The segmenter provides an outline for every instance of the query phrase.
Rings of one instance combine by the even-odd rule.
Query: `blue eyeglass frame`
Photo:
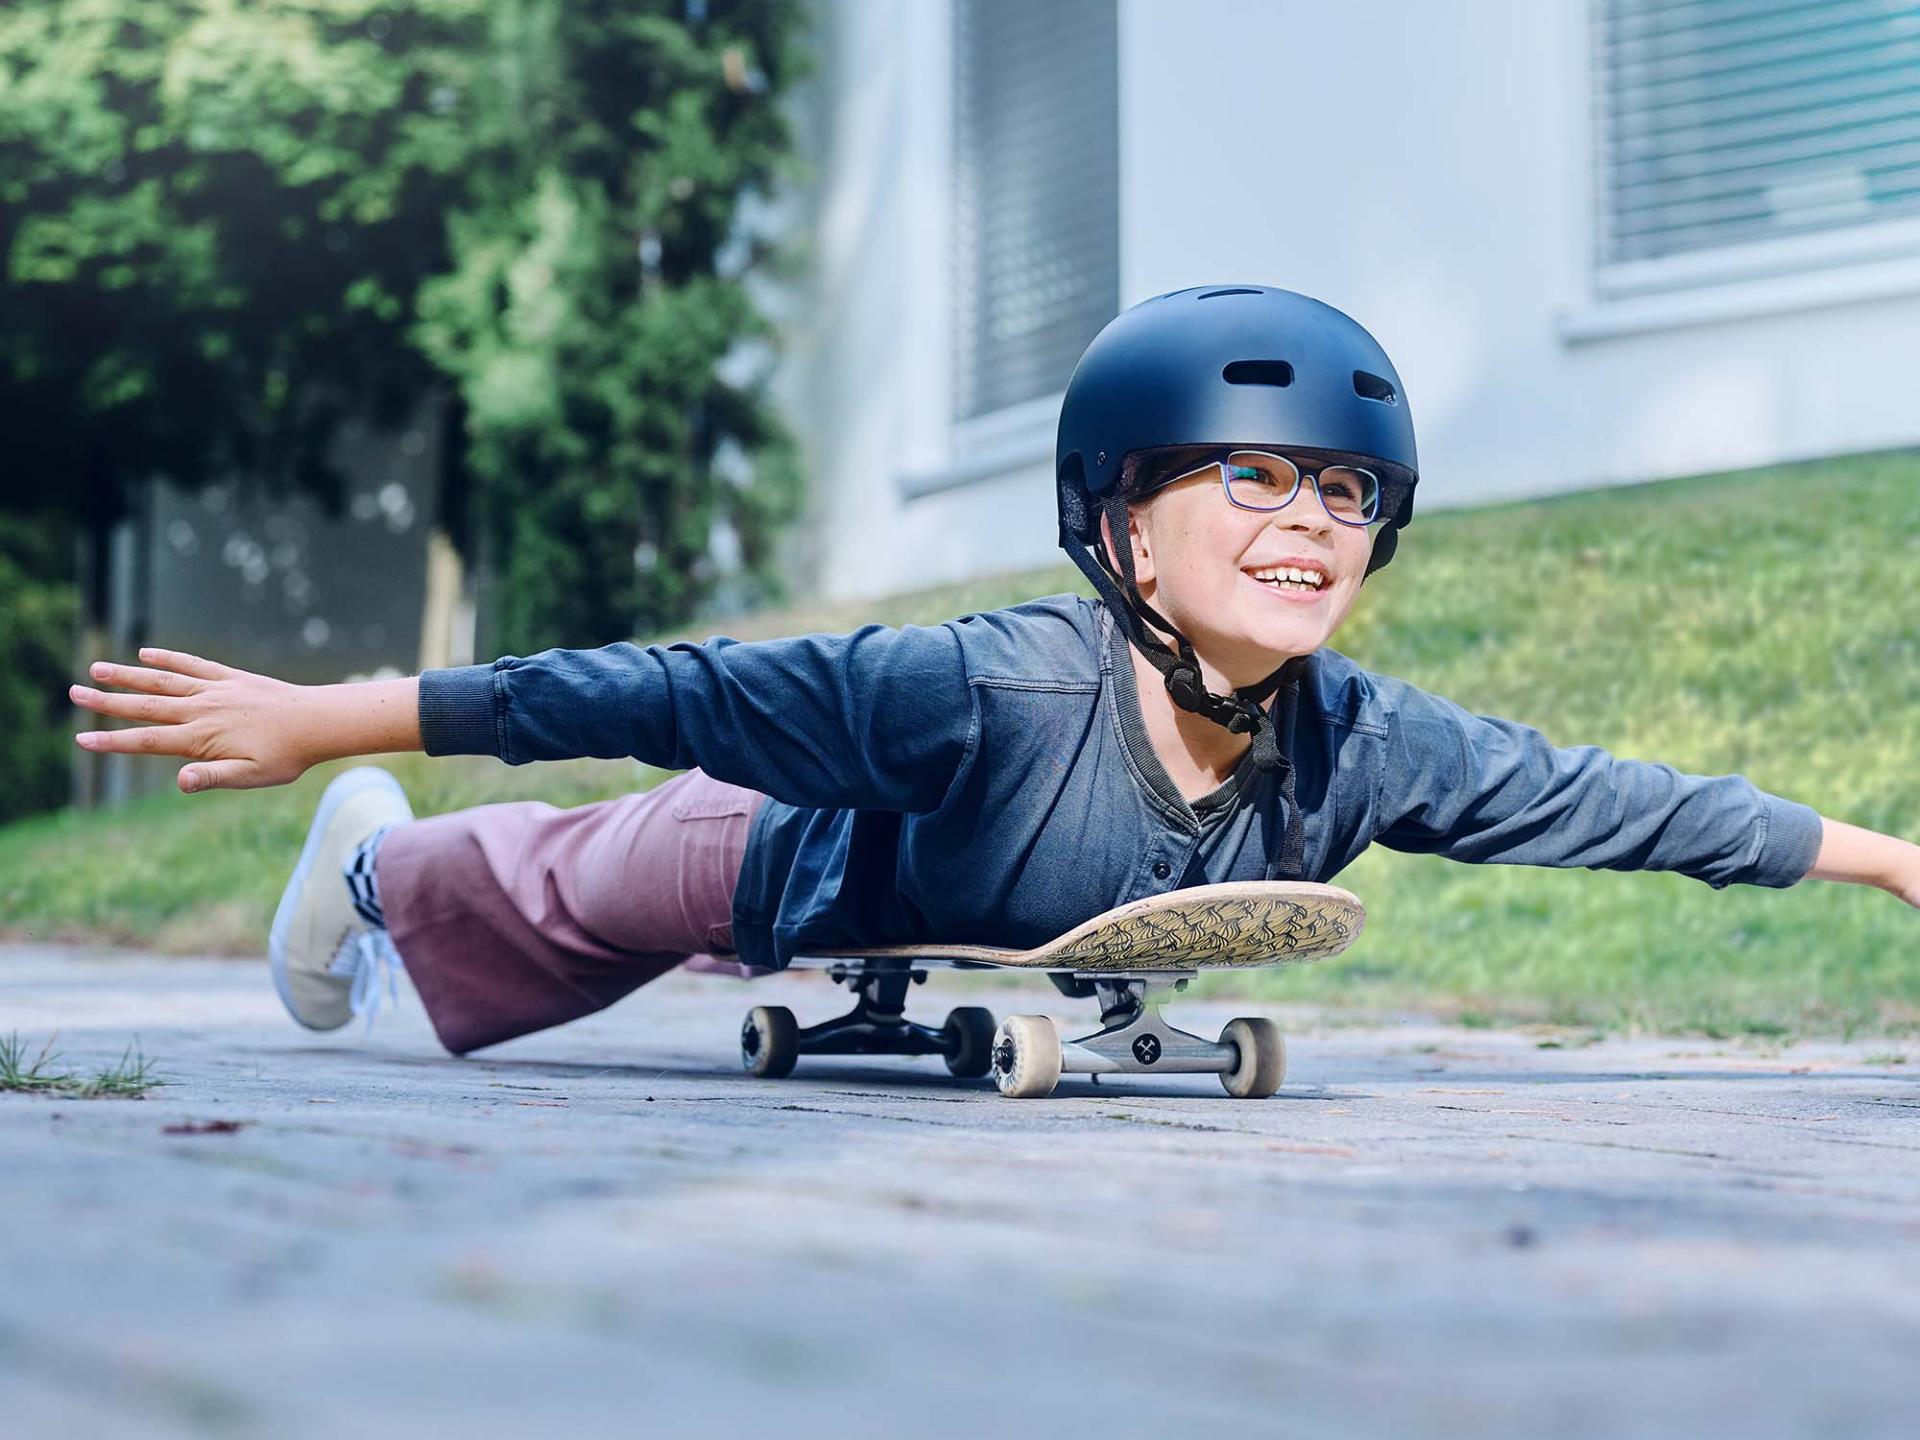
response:
[[[1311,471],[1289,456],[1277,453],[1250,449],[1235,449],[1228,457],[1207,463],[1165,482],[1168,486],[1212,468],[1218,468],[1223,492],[1230,505],[1254,513],[1269,514],[1284,509],[1294,501],[1303,482],[1310,483],[1324,513],[1337,523],[1355,528],[1364,528],[1378,523],[1383,487],[1380,477],[1368,468],[1338,462],[1325,464]],[[1257,506],[1244,503],[1233,496],[1227,464],[1233,455],[1254,455],[1283,462],[1295,470],[1296,480],[1286,499],[1273,506]],[[1337,468],[1367,475],[1374,483],[1374,493],[1371,513],[1358,520],[1344,518],[1331,510],[1319,485],[1319,476],[1328,468]]]

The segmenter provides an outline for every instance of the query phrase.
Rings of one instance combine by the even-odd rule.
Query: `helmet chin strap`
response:
[[[1176,707],[1208,718],[1235,734],[1252,734],[1252,760],[1259,770],[1278,772],[1285,809],[1279,870],[1284,878],[1304,879],[1304,833],[1294,785],[1294,768],[1288,753],[1297,714],[1298,675],[1307,657],[1292,657],[1264,680],[1223,697],[1206,689],[1197,656],[1188,640],[1139,595],[1130,546],[1118,545],[1124,595],[1109,567],[1108,547],[1098,537],[1098,525],[1087,526],[1087,497],[1077,486],[1068,489],[1063,479],[1062,544],[1126,630],[1129,640],[1160,672]],[[1127,535],[1126,501],[1110,494],[1099,503],[1114,536]],[[1283,748],[1264,702],[1284,687],[1289,692],[1283,720],[1288,744]],[[1147,620],[1175,639],[1177,652],[1145,628]],[[1089,547],[1081,532],[1083,526],[1097,538]]]
[[[1109,547],[1102,543],[1100,573],[1087,572],[1128,628],[1129,638],[1162,675],[1168,694],[1180,709],[1203,716],[1234,734],[1251,734],[1255,764],[1263,770],[1291,770],[1290,763],[1280,751],[1265,702],[1292,679],[1303,657],[1292,658],[1263,680],[1224,696],[1213,693],[1204,685],[1199,660],[1190,642],[1140,595],[1130,545],[1116,544],[1125,595],[1121,594],[1110,569]],[[1125,500],[1111,494],[1103,498],[1102,511],[1114,536],[1126,535],[1127,511]],[[1171,637],[1178,648],[1172,648],[1147,629],[1148,622]]]

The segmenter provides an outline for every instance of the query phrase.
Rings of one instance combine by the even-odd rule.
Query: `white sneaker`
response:
[[[298,862],[277,909],[269,939],[270,967],[279,996],[294,1019],[312,1030],[333,1030],[364,1013],[370,1025],[378,1006],[382,979],[397,1002],[399,959],[384,929],[369,926],[354,908],[343,868],[357,846],[378,828],[413,819],[411,807],[398,781],[383,768],[358,767],[335,778],[323,793]]]

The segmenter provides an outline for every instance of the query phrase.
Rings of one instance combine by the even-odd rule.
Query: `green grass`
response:
[[[272,913],[297,856],[321,789],[345,764],[321,767],[292,786],[265,791],[150,795],[108,812],[61,812],[0,828],[0,934],[41,939],[137,944],[173,953],[261,954]],[[398,774],[420,816],[506,800],[538,799],[566,807],[657,784],[662,774],[628,762],[583,761],[519,768],[480,758],[430,761],[420,755],[381,759]]]
[[[137,1045],[130,1045],[119,1060],[87,1077],[51,1068],[59,1057],[52,1052],[52,1036],[28,1059],[29,1045],[15,1033],[0,1042],[0,1093],[22,1093],[74,1099],[143,1098],[150,1089],[166,1083],[155,1076],[153,1065],[139,1051]]]
[[[1420,517],[1392,567],[1370,581],[1335,645],[1373,670],[1402,676],[1475,710],[1532,723],[1558,744],[1590,743],[1702,774],[1736,773],[1829,815],[1915,839],[1920,830],[1920,455],[1892,454],[1677,481]],[[1478,1023],[1537,1020],[1575,1029],[1645,1027],[1755,1036],[1920,1032],[1920,915],[1882,892],[1810,882],[1786,891],[1709,887],[1674,875],[1465,866],[1374,849],[1339,878],[1368,901],[1369,929],[1353,950],[1333,963],[1237,979],[1268,997],[1442,1009]],[[282,792],[155,797],[114,814],[61,815],[0,829],[0,911],[10,930],[255,953],[324,775]],[[1066,564],[877,602],[818,606],[687,628],[753,638],[865,623],[928,622],[1085,585]],[[422,813],[529,795],[571,805],[648,783],[638,766],[592,763],[522,768],[413,758],[398,768]]]

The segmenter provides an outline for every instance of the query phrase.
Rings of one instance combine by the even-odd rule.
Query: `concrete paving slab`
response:
[[[736,1027],[747,1003],[789,1003],[810,1020],[844,1008],[820,976],[670,978],[601,1015],[461,1061],[440,1052],[412,995],[368,1036],[301,1032],[280,1011],[262,964],[0,947],[0,1034],[48,1035],[73,1068],[112,1062],[135,1036],[169,1083],[141,1102],[0,1098],[0,1434],[91,1436],[846,1436],[1188,1433],[1213,1423],[1264,1436],[1915,1436],[1920,1424],[1920,1046],[1889,1041],[1756,1047],[1647,1037],[1544,1050],[1541,1035],[1269,1009],[1289,1029],[1290,1081],[1273,1101],[1230,1101],[1210,1076],[1065,1082],[1053,1099],[1014,1102],[929,1062],[808,1061],[787,1081],[755,1082],[736,1070]],[[1046,988],[967,987],[939,976],[913,1002],[924,1019],[957,1002],[1053,1014],[1080,1030],[1092,1015]],[[1248,1006],[1192,1002],[1169,1013],[1202,1034]]]

